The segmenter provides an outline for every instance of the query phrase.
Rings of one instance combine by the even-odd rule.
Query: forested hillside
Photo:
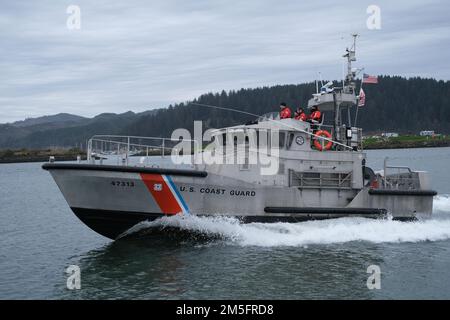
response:
[[[399,77],[381,76],[378,84],[364,84],[363,88],[366,94],[366,106],[360,108],[358,116],[358,123],[366,132],[393,131],[404,133],[414,133],[419,131],[432,129],[437,132],[450,133],[450,82],[416,78],[407,79]],[[278,111],[279,102],[284,101],[294,110],[297,106],[306,106],[308,100],[315,91],[315,83],[295,85],[287,85],[250,89],[243,89],[236,91],[204,94],[192,102],[222,107],[227,107],[259,115],[273,111]],[[180,104],[161,110],[155,115],[141,118],[123,131],[125,133],[168,136],[176,128],[191,128],[194,120],[204,120],[206,127],[217,128],[242,123],[253,118],[249,115],[235,112],[197,106],[190,104]]]
[[[49,128],[47,124],[41,127],[35,125],[31,131],[9,125],[0,125],[0,148],[8,148],[62,146],[77,146],[94,134],[114,134],[156,136],[170,136],[175,128],[192,128],[194,120],[204,120],[204,128],[218,128],[242,123],[255,118],[248,114],[206,107],[197,106],[187,102],[154,111],[137,114],[130,112],[118,115],[112,114],[101,115],[89,120],[80,121],[79,125],[71,123],[70,127]],[[365,84],[366,106],[359,109],[358,124],[367,132],[393,131],[401,133],[416,133],[421,130],[434,130],[441,133],[450,133],[450,82],[431,79],[412,78],[408,79],[394,76],[380,76],[378,84]],[[258,115],[277,110],[282,100],[294,109],[299,105],[304,106],[315,91],[315,83],[307,83],[296,85],[282,85],[251,89],[242,89],[235,91],[204,94],[192,102],[203,104],[234,109]]]

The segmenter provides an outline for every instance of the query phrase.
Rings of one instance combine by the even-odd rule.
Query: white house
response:
[[[384,132],[386,133],[382,133],[381,136],[384,137],[389,137],[387,138],[394,137],[398,137],[399,135],[398,133],[392,132]]]
[[[425,131],[420,131],[420,136],[434,136],[435,134],[434,130],[423,130]]]

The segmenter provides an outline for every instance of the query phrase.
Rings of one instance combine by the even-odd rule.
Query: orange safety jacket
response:
[[[306,121],[307,119],[307,115],[303,112],[295,116],[295,119],[301,121]]]
[[[317,121],[319,122],[321,118],[321,112],[318,110],[314,111],[310,116],[310,119],[313,120]]]
[[[291,117],[291,111],[289,107],[287,107],[283,108],[280,112],[280,119],[292,118]]]

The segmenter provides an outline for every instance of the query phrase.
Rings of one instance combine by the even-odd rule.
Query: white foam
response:
[[[433,206],[433,212],[443,212],[450,213],[450,199],[449,195],[438,195],[434,197]]]
[[[173,232],[173,228],[184,231],[200,233],[216,237],[218,236],[233,244],[245,246],[304,246],[314,244],[324,244],[343,243],[353,241],[366,241],[374,243],[395,242],[410,242],[433,241],[450,239],[450,214],[450,197],[446,195],[439,195],[434,198],[434,218],[413,222],[402,222],[385,219],[378,220],[359,218],[345,218],[297,223],[261,223],[241,224],[238,219],[227,217],[215,217],[179,216],[165,217],[152,222],[143,222],[128,230],[126,235],[143,229],[154,228],[162,229],[172,227],[166,232]]]
[[[156,221],[142,223],[131,232],[144,228],[157,228],[174,227],[185,231],[200,232],[208,235],[221,237],[231,244],[246,246],[262,246],[266,247],[277,246],[303,246],[315,244],[326,244],[343,243],[353,241],[366,241],[374,243],[395,242],[393,243],[408,242],[434,241],[450,239],[450,219],[442,219],[438,220],[432,219],[414,222],[403,222],[388,220],[378,220],[359,218],[342,218],[338,219],[297,223],[260,223],[242,224],[237,219],[226,217],[214,217],[175,216],[171,217],[165,217]]]

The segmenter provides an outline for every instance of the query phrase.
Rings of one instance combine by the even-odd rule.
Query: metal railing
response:
[[[200,150],[198,141],[187,139],[177,139],[157,137],[129,136],[115,135],[95,135],[88,140],[87,147],[87,159],[89,163],[95,163],[96,158],[101,161],[111,155],[117,157],[117,162],[125,165],[129,165],[129,157],[135,155],[145,156],[145,164],[148,164],[149,156],[159,156],[164,157],[168,151],[179,150],[176,145],[182,142],[185,143],[193,143],[193,149],[194,158],[196,151]],[[155,144],[154,141],[160,142]]]
[[[417,172],[412,171],[409,167],[405,166],[398,166],[388,165],[387,162],[389,158],[387,156],[384,160],[383,168],[382,185],[384,189],[407,190],[415,190],[420,189],[420,180]],[[394,169],[398,171],[392,174],[388,174],[387,171],[389,169]],[[407,171],[402,173],[401,171]]]

